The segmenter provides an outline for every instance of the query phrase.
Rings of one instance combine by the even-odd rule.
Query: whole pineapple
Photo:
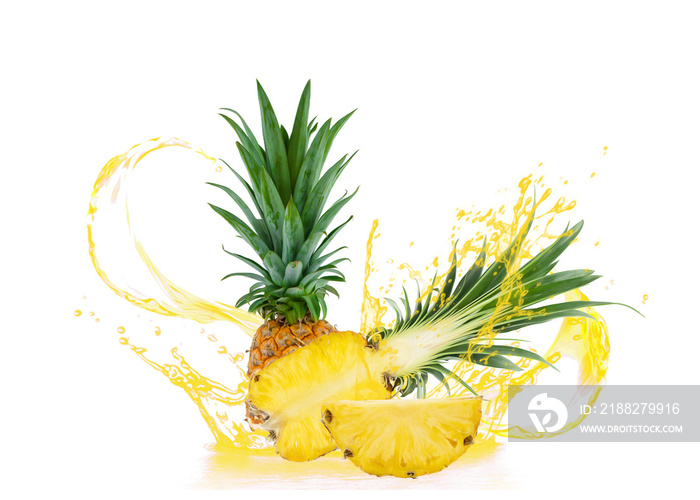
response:
[[[343,196],[324,212],[332,187],[353,157],[344,156],[322,174],[322,169],[337,134],[354,112],[348,114],[334,124],[329,119],[318,128],[315,119],[309,122],[310,82],[304,88],[290,134],[278,121],[266,93],[258,81],[257,87],[262,121],[264,149],[259,143],[240,114],[230,108],[221,110],[235,115],[240,119],[242,127],[227,114],[220,114],[234,129],[239,139],[236,144],[250,181],[246,180],[227,164],[251,198],[255,211],[233,190],[223,185],[210,183],[226,192],[243,212],[248,223],[225,209],[211,205],[258,254],[259,262],[238,254],[226,252],[251,266],[254,272],[235,272],[224,277],[241,276],[255,280],[248,293],[237,301],[237,308],[249,303],[249,311],[258,313],[267,321],[259,327],[251,343],[247,375],[251,377],[269,364],[335,329],[331,324],[323,319],[327,311],[325,299],[328,293],[339,295],[330,283],[344,281],[344,275],[336,268],[345,258],[328,260],[346,247],[328,251],[330,243],[351,218],[328,232],[329,227],[336,215],[355,193]],[[251,423],[261,423],[249,407],[248,418]]]

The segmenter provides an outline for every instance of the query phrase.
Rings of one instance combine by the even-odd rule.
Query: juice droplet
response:
[[[573,336],[573,340],[577,341],[582,339],[582,335],[578,334]]]
[[[603,148],[603,155],[604,157],[607,153],[608,148],[609,147],[605,146]]]
[[[214,336],[216,335],[211,334],[207,337],[209,341],[213,342],[217,342],[219,340]]]
[[[82,315],[82,311],[79,310],[75,310],[74,315],[77,317]]]
[[[594,172],[592,172],[590,177],[593,178],[595,177],[596,173]]]
[[[95,318],[95,321],[96,323],[100,321],[100,319],[99,318]]]
[[[565,180],[564,183],[565,185],[568,184],[568,180]]]
[[[90,312],[89,314],[90,316],[94,316],[96,314],[94,312]]]
[[[643,299],[642,303],[645,304],[646,304],[646,302],[649,298],[650,297],[646,294],[643,295]]]
[[[200,331],[201,334],[205,333],[205,329],[203,328],[201,328]]]
[[[538,167],[541,167],[543,164],[541,161],[538,165]]]
[[[215,170],[217,171],[215,172],[220,172],[222,171],[222,167],[221,166],[217,166]]]
[[[119,328],[118,326],[117,332],[121,334],[125,333],[125,328],[121,326]]]
[[[225,346],[222,346],[218,348],[217,352],[220,354],[226,354],[227,352],[227,350]]]
[[[595,242],[594,246],[598,246],[600,242],[598,241],[596,242]]]
[[[615,283],[614,280],[610,280],[610,284],[614,284]]]
[[[412,241],[409,246],[410,247],[412,247],[415,243],[416,242]]]
[[[156,336],[160,336],[161,335],[161,331],[160,327],[156,327],[155,330],[155,334]]]

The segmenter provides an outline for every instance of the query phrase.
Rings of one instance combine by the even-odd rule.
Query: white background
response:
[[[579,202],[570,220],[586,219],[584,232],[563,263],[566,267],[591,267],[605,276],[589,292],[598,299],[622,301],[642,310],[646,320],[620,309],[605,312],[611,334],[610,384],[699,384],[694,358],[699,346],[696,311],[700,80],[697,68],[698,12],[690,2],[495,2],[374,2],[345,3],[320,2],[172,2],[112,3],[43,2],[5,5],[0,25],[2,76],[0,83],[2,243],[2,408],[3,488],[11,491],[102,490],[129,489],[136,498],[149,490],[198,495],[205,466],[202,445],[213,440],[192,402],[120,344],[110,330],[131,308],[101,285],[88,260],[85,224],[88,200],[96,175],[109,159],[154,136],[177,136],[218,157],[236,161],[232,132],[216,114],[219,107],[236,107],[257,127],[256,77],[263,83],[282,122],[290,122],[305,80],[312,79],[312,114],[337,118],[355,107],[359,109],[334,146],[334,155],[361,149],[339,182],[339,189],[362,188],[347,211],[357,217],[344,236],[352,261],[341,301],[330,304],[334,319],[351,329],[358,326],[364,247],[372,219],[379,218],[382,230],[377,252],[423,266],[449,249],[447,241],[457,208],[492,207],[513,200],[501,191],[540,166],[555,194]],[[690,470],[698,445],[592,445],[571,447],[537,446],[535,451],[507,444],[494,467],[511,478],[503,487],[530,492],[608,491],[665,488],[678,491],[691,483]],[[169,223],[173,256],[185,264],[173,271],[184,286],[205,287],[233,269],[215,266],[220,245],[231,233],[203,235],[200,221],[181,210]],[[476,478],[450,476],[449,487],[498,489],[485,467]],[[72,314],[80,308],[103,314],[103,326]],[[154,211],[169,212],[154,188]]]

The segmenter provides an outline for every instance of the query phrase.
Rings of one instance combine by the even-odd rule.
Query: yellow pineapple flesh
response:
[[[445,399],[414,399],[367,401],[337,401],[323,405],[323,421],[346,458],[366,472],[378,476],[389,475],[414,478],[422,475],[440,471],[458,459],[475,441],[481,416],[481,398],[449,398]]]
[[[252,376],[249,387],[248,408],[261,428],[268,431],[281,457],[294,461],[312,460],[333,450],[337,447],[331,436],[321,423],[322,406],[326,401],[345,400],[368,400],[387,399],[391,394],[380,375],[367,364],[367,354],[371,349],[364,337],[353,332],[331,332],[318,338],[292,354],[280,358]]]

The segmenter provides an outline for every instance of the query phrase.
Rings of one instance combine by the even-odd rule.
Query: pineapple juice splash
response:
[[[136,234],[127,199],[132,174],[147,155],[167,147],[181,148],[212,170],[219,173],[222,169],[213,158],[178,139],[154,139],[134,147],[126,153],[112,159],[100,172],[92,194],[88,216],[88,235],[90,256],[97,273],[113,292],[135,305],[152,313],[192,320],[204,324],[224,321],[251,336],[262,321],[259,317],[221,302],[204,299],[187,291],[173,282],[159,270]],[[148,349],[134,344],[128,337],[120,335],[120,344],[127,346],[145,362],[183,390],[197,406],[216,439],[216,449],[261,449],[267,446],[263,431],[250,432],[242,421],[247,385],[245,371],[240,365],[244,358],[244,353],[230,353],[224,345],[216,350],[234,370],[237,381],[227,386],[203,375],[193,368],[175,346],[170,349],[171,362],[158,362],[146,355]],[[510,211],[502,204],[498,209],[457,211],[457,220],[450,238],[453,247],[456,231],[469,222],[483,229],[454,248],[459,266],[469,254],[478,254],[487,238],[486,253],[492,260],[516,237],[532,208],[533,200],[527,195],[535,184],[544,188],[542,175],[535,182],[531,174],[520,181],[518,198]],[[609,345],[604,320],[592,308],[587,309],[598,321],[581,318],[564,319],[558,335],[543,357],[554,364],[564,355],[577,363],[579,384],[597,384],[603,382],[607,367]],[[507,406],[507,385],[512,384],[535,384],[545,365],[524,359],[517,362],[524,371],[516,372],[474,366],[461,361],[451,369],[486,398],[479,440],[505,434],[509,428],[503,423]],[[537,213],[529,239],[509,266],[516,271],[522,259],[532,257],[546,242],[559,236],[548,229],[557,216],[572,209],[576,204],[560,198],[545,211],[552,190],[548,187],[537,203]],[[370,291],[369,283],[373,272],[372,257],[379,221],[375,220],[370,231],[366,249],[361,326],[362,334],[385,325],[387,307],[378,296],[391,294],[392,283],[379,287],[378,292]],[[410,278],[427,285],[420,272],[407,263],[401,263],[396,270],[408,272]],[[129,269],[119,269],[114,260],[102,259],[106,249],[118,254]],[[441,385],[429,391],[429,397],[446,397],[446,391]],[[488,325],[479,333],[482,338],[493,341],[494,335]],[[567,300],[586,300],[580,292],[567,293]],[[450,393],[454,396],[463,395],[467,390],[455,384]],[[131,280],[137,270],[146,275],[147,279]],[[448,269],[437,276],[436,285],[447,275]],[[518,280],[515,275],[506,283],[514,287]],[[160,328],[156,327],[155,335],[162,341]],[[437,269],[437,256],[431,264]],[[210,334],[210,341],[217,342],[217,338]]]
[[[134,170],[143,167],[142,160],[154,152],[167,148],[179,148],[193,154],[194,163],[217,172],[222,170],[214,159],[182,140],[157,138],[135,146],[126,153],[111,159],[100,173],[95,183],[90,201],[87,226],[90,257],[97,274],[112,291],[132,304],[151,312],[166,316],[183,318],[203,324],[225,321],[233,324],[241,331],[252,337],[260,322],[260,317],[220,302],[207,300],[185,290],[166,277],[153,262],[136,233],[133,215],[129,210],[128,197]],[[231,389],[202,375],[191,366],[176,347],[169,349],[173,362],[157,362],[146,355],[148,349],[133,344],[128,337],[121,335],[118,342],[128,347],[150,366],[168,378],[170,382],[184,390],[196,405],[216,439],[217,447],[258,448],[267,447],[263,432],[251,432],[245,428],[241,418],[232,418],[238,413],[242,415],[247,385],[247,381],[239,364],[243,361],[244,353],[230,354],[225,346],[218,347],[218,354],[224,356],[238,374],[236,388]],[[161,328],[156,326],[155,335],[161,337]]]
[[[206,300],[188,292],[169,280],[154,264],[135,231],[128,203],[130,181],[140,162],[149,154],[170,147],[184,148],[195,153],[216,171],[220,171],[220,164],[200,150],[196,151],[186,142],[173,138],[168,139],[156,138],[133,147],[129,151],[110,160],[100,173],[95,183],[90,201],[87,223],[90,258],[100,278],[117,294],[133,304],[152,312],[168,316],[175,316],[203,323],[219,321],[231,321],[251,337],[260,323],[257,316],[225,304]],[[130,277],[137,275],[139,270],[147,272],[151,279],[147,285],[154,296],[141,290],[138,285],[130,282]],[[103,247],[109,247],[110,254],[119,256],[117,261],[113,256],[107,265],[101,263],[98,254],[102,255]],[[108,266],[116,267],[121,264],[130,265],[138,269],[112,269]]]

